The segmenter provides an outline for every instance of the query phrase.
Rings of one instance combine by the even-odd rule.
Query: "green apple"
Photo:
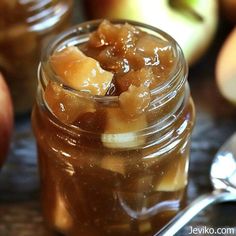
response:
[[[92,0],[87,3],[93,17],[114,18],[120,18],[138,21],[154,26],[170,34],[180,45],[184,52],[186,58],[190,65],[195,62],[203,55],[212,40],[217,27],[218,15],[218,1],[214,0],[135,0]]]

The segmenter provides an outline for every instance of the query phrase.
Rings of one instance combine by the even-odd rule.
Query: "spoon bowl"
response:
[[[202,210],[211,204],[230,201],[236,201],[236,133],[234,133],[223,145],[216,154],[211,166],[210,175],[211,182],[213,187],[213,191],[211,193],[205,194],[199,197],[183,210],[178,214],[164,227],[157,233],[153,236],[161,235],[162,236],[173,236],[196,215]]]
[[[211,167],[210,176],[212,184],[214,188],[214,189],[223,190],[234,193],[236,193],[236,132],[219,150],[216,155],[212,163]]]

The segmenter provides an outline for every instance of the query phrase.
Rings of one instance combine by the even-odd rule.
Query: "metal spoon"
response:
[[[211,193],[205,194],[199,197],[188,206],[175,217],[163,228],[157,233],[153,236],[161,235],[162,236],[172,236],[176,233],[196,215],[202,210],[213,203],[217,203],[231,201],[236,201],[236,133],[234,133],[224,144],[219,150],[216,154],[211,166],[210,177],[214,189]]]

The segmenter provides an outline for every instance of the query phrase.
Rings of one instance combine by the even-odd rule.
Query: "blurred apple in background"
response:
[[[1,167],[6,157],[10,142],[13,125],[13,108],[11,99],[9,91],[5,81],[0,73],[0,105],[1,103],[0,110],[0,167]]]
[[[218,16],[218,0],[139,0],[84,0],[85,6],[90,17],[95,18],[120,18],[138,21],[157,27],[170,34],[180,45],[184,52],[186,58],[190,65],[191,64],[195,63],[204,53],[212,40],[217,28]]]
[[[222,95],[228,100],[236,105],[236,27],[235,27],[225,41],[220,51],[217,59],[216,68],[216,74],[217,84]]]

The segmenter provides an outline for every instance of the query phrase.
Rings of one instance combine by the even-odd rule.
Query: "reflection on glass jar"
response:
[[[175,63],[170,75],[165,81],[151,90],[151,101],[147,110],[135,120],[126,120],[122,114],[118,96],[94,96],[80,91],[76,91],[62,84],[55,77],[48,63],[49,57],[57,51],[69,46],[75,45],[82,48],[92,32],[98,28],[99,20],[79,25],[61,35],[48,47],[39,70],[39,84],[36,104],[32,114],[32,121],[38,148],[38,155],[41,179],[43,209],[45,218],[48,224],[57,231],[69,235],[152,235],[174,216],[184,205],[186,188],[188,181],[188,170],[190,139],[195,117],[194,106],[189,91],[187,80],[187,67],[181,50],[174,40],[163,32],[143,24],[135,22],[130,23],[141,29],[170,44],[173,50]],[[68,117],[61,116],[52,108],[51,104],[55,104],[59,96],[68,99],[59,104],[66,108],[84,104],[87,109],[93,109],[80,118],[80,128],[75,125],[67,124]],[[124,23],[124,21],[115,21],[115,23]],[[104,133],[104,126],[109,127]],[[122,130],[122,125],[128,128]],[[78,108],[76,112],[83,110]],[[56,92],[57,96],[51,95]],[[75,104],[73,99],[77,99]]]
[[[16,0],[0,0],[0,70],[4,75],[9,86],[13,97],[14,109],[17,114],[30,111],[35,97],[37,80],[37,66],[39,62],[41,50],[50,37],[55,35],[64,30],[69,24],[69,19],[71,14],[72,4],[72,0],[30,0],[26,1]]]

